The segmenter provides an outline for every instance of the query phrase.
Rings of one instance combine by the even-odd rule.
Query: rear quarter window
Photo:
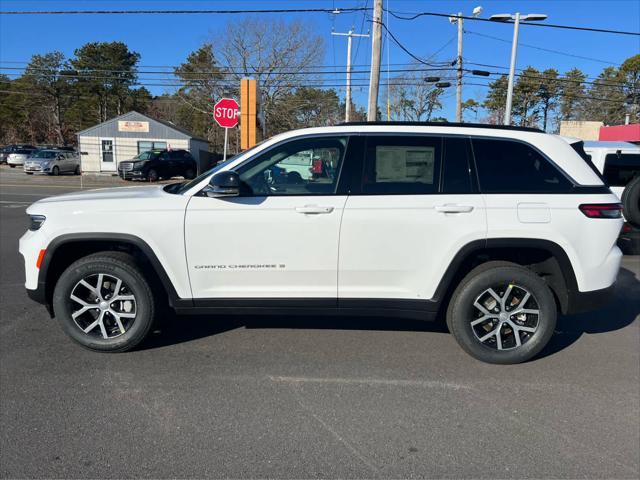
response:
[[[605,166],[603,175],[606,182],[609,186],[622,187],[626,186],[633,178],[640,175],[640,154],[632,154],[617,153],[605,155]]]
[[[486,193],[557,193],[566,192],[572,189],[572,184],[554,165],[533,147],[525,143],[516,141],[497,139],[473,139],[472,144],[481,190]]]

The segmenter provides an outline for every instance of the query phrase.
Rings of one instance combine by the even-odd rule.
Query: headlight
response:
[[[146,161],[142,160],[144,161],[139,161],[133,162],[133,169],[139,169],[143,167],[146,162]]]
[[[45,221],[46,217],[42,215],[29,215],[30,219],[30,221],[29,230],[34,231],[39,230]]]

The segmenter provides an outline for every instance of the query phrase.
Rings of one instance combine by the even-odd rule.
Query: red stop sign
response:
[[[214,119],[221,127],[228,128],[234,127],[238,124],[239,106],[235,99],[223,98],[216,103],[214,107]]]

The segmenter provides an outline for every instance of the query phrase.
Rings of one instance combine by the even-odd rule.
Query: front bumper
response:
[[[118,173],[119,175],[123,180],[132,179],[144,178],[145,176],[141,170],[119,170]]]
[[[24,172],[27,173],[50,173],[51,169],[50,167],[43,167],[42,165],[25,163],[23,167]]]

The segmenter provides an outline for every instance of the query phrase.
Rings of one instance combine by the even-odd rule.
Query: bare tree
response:
[[[390,79],[385,95],[389,97],[391,120],[414,121],[427,121],[431,120],[433,113],[443,107],[440,98],[444,90],[424,81],[424,76],[423,72],[409,71]]]
[[[216,34],[216,40],[222,39],[221,43],[216,44],[216,57],[222,60],[229,76],[239,87],[239,79],[246,77],[251,77],[257,80],[260,92],[262,113],[264,117],[263,128],[263,137],[281,131],[275,113],[278,103],[299,87],[305,86],[310,81],[319,80],[320,75],[299,75],[299,72],[321,64],[324,53],[323,39],[315,33],[315,29],[312,25],[302,21],[267,20],[261,17],[249,17],[238,22],[229,23],[224,34]]]

